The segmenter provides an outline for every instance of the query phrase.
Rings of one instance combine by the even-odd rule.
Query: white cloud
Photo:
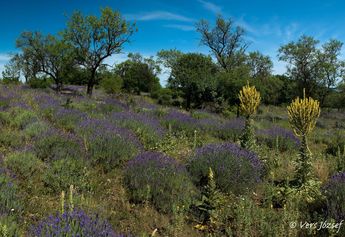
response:
[[[203,8],[204,8],[209,11],[216,14],[221,14],[222,12],[222,7],[215,4],[214,3],[203,0],[197,0],[202,4]]]
[[[192,18],[166,11],[154,11],[152,12],[141,13],[135,14],[125,14],[124,16],[129,20],[141,21],[160,20],[172,20],[184,22],[193,22],[196,20]]]
[[[176,24],[167,24],[169,25],[164,25],[164,27],[178,29],[178,30],[187,31],[195,31],[195,26],[190,25]]]

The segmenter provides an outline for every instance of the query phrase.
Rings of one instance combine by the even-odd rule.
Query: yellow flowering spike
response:
[[[241,113],[247,116],[250,116],[256,113],[256,111],[259,105],[261,100],[260,93],[256,90],[255,86],[250,86],[249,83],[241,89],[239,96],[240,103],[240,107]]]
[[[298,97],[287,107],[289,121],[294,131],[297,136],[305,136],[313,130],[316,124],[317,119],[320,114],[320,107],[318,101],[311,98],[312,97],[306,98],[305,95],[305,90],[303,100]]]

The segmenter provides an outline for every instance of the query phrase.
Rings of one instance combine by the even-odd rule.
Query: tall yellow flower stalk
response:
[[[241,137],[241,146],[248,149],[252,149],[255,145],[254,131],[253,126],[253,120],[252,118],[254,114],[255,114],[260,103],[261,99],[260,93],[256,90],[255,86],[250,86],[248,82],[241,90],[239,94],[240,106],[240,112],[246,117],[245,128],[243,133]]]
[[[292,127],[294,132],[301,140],[301,144],[299,162],[297,172],[299,180],[302,184],[306,181],[310,174],[310,166],[311,168],[310,160],[312,155],[309,149],[307,141],[307,136],[315,127],[317,119],[320,115],[320,105],[318,101],[311,98],[312,97],[306,98],[304,89],[303,94],[303,99],[297,97],[287,108],[288,112],[288,116],[289,122]]]

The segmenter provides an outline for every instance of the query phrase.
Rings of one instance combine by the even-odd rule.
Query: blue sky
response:
[[[111,0],[54,0],[50,1],[36,0],[29,1],[25,0],[13,0],[11,1],[3,1],[1,5],[0,24],[1,29],[0,40],[0,72],[8,59],[8,54],[15,52],[15,40],[22,31],[40,31],[46,33],[56,33],[65,27],[67,17],[75,10],[80,10],[86,14],[99,14],[100,7],[109,6],[121,12],[125,18],[131,21],[136,21],[138,32],[133,36],[130,44],[125,45],[123,54],[114,56],[106,61],[111,64],[125,60],[127,52],[138,52],[146,56],[155,55],[158,50],[175,48],[187,52],[196,52],[209,53],[208,49],[200,44],[200,36],[195,30],[195,24],[202,18],[208,20],[213,24],[217,14],[221,14],[227,18],[231,17],[235,22],[246,30],[246,37],[250,44],[249,51],[258,50],[265,54],[269,55],[274,63],[274,73],[284,73],[285,65],[277,60],[277,51],[280,46],[288,42],[296,39],[303,34],[311,35],[323,42],[331,38],[335,38],[345,42],[345,2],[333,0],[324,1],[318,0],[311,1],[303,0],[278,1],[268,0],[241,1],[225,0],[172,0],[168,1],[156,0],[147,1],[141,0],[119,1]],[[165,80],[166,74],[160,79]]]

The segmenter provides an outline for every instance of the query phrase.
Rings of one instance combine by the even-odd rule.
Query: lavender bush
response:
[[[334,219],[338,222],[345,219],[345,204],[344,206],[345,200],[345,172],[341,172],[331,177],[329,181],[327,182],[323,188],[323,193],[325,194],[326,198],[326,208],[325,212],[327,216],[328,217]],[[345,233],[345,229],[343,227],[344,231]]]
[[[20,198],[18,194],[18,189],[17,187],[12,181],[4,172],[0,170],[0,216],[5,215],[19,215],[19,213],[21,213],[22,208],[22,204],[20,200]]]
[[[224,140],[227,140],[235,142],[236,141],[239,139],[245,126],[245,120],[242,118],[233,118],[235,119],[228,120],[220,125],[219,127],[218,125],[216,136]]]
[[[61,159],[66,158],[81,158],[85,156],[84,152],[82,148],[82,142],[79,138],[72,134],[59,131],[52,127],[49,127],[49,129],[45,131],[38,136],[34,139],[33,150],[37,156],[39,158],[44,161],[49,161]]]
[[[153,152],[143,152],[134,159],[128,162],[125,174],[125,184],[130,195],[131,200],[136,203],[149,202],[153,204],[157,209],[166,212],[172,212],[174,206],[186,207],[190,204],[194,189],[185,169],[182,165],[178,164],[174,159],[164,155],[163,153]]]
[[[221,144],[211,144],[197,149],[193,157],[192,156],[187,167],[196,185],[203,188],[207,183],[207,177],[210,166],[214,172],[217,187],[224,192],[237,194],[242,194],[250,190],[260,181],[260,177],[262,173],[263,166],[256,154],[247,150],[240,148],[238,145],[230,143],[225,143]]]
[[[281,127],[279,127],[275,126],[268,129],[260,130],[257,132],[258,142],[260,144],[266,144],[269,148],[273,148],[277,149],[282,152],[289,150],[299,149],[300,145],[300,140],[296,137],[292,131]]]
[[[90,182],[90,175],[89,168],[85,160],[81,159],[75,159],[67,158],[65,159],[61,159],[53,161],[50,166],[46,169],[42,176],[42,179],[47,191],[51,193],[59,194],[61,190],[67,190],[72,184],[78,191],[85,192],[93,191]]]
[[[116,127],[115,125],[106,120],[98,119],[88,119],[83,121],[79,125],[79,131],[84,140],[84,145],[93,163],[96,164],[102,165],[107,172],[133,157],[137,153],[138,149],[141,149],[141,145],[137,137],[130,131],[128,129]]]
[[[147,146],[151,146],[158,142],[166,134],[166,130],[162,127],[159,120],[148,114],[140,113],[136,113],[129,111],[122,111],[124,112],[112,113],[111,117],[111,121],[119,126],[124,127],[130,129],[136,133]]]
[[[66,211],[63,214],[59,213],[52,215],[38,223],[37,225],[33,227],[31,231],[30,236],[37,237],[45,237],[49,236],[56,237],[67,237],[71,236],[76,237],[78,236],[83,237],[125,237],[125,235],[115,233],[110,225],[107,221],[103,220],[97,215],[88,215],[83,211],[79,209],[74,209],[72,212]]]

